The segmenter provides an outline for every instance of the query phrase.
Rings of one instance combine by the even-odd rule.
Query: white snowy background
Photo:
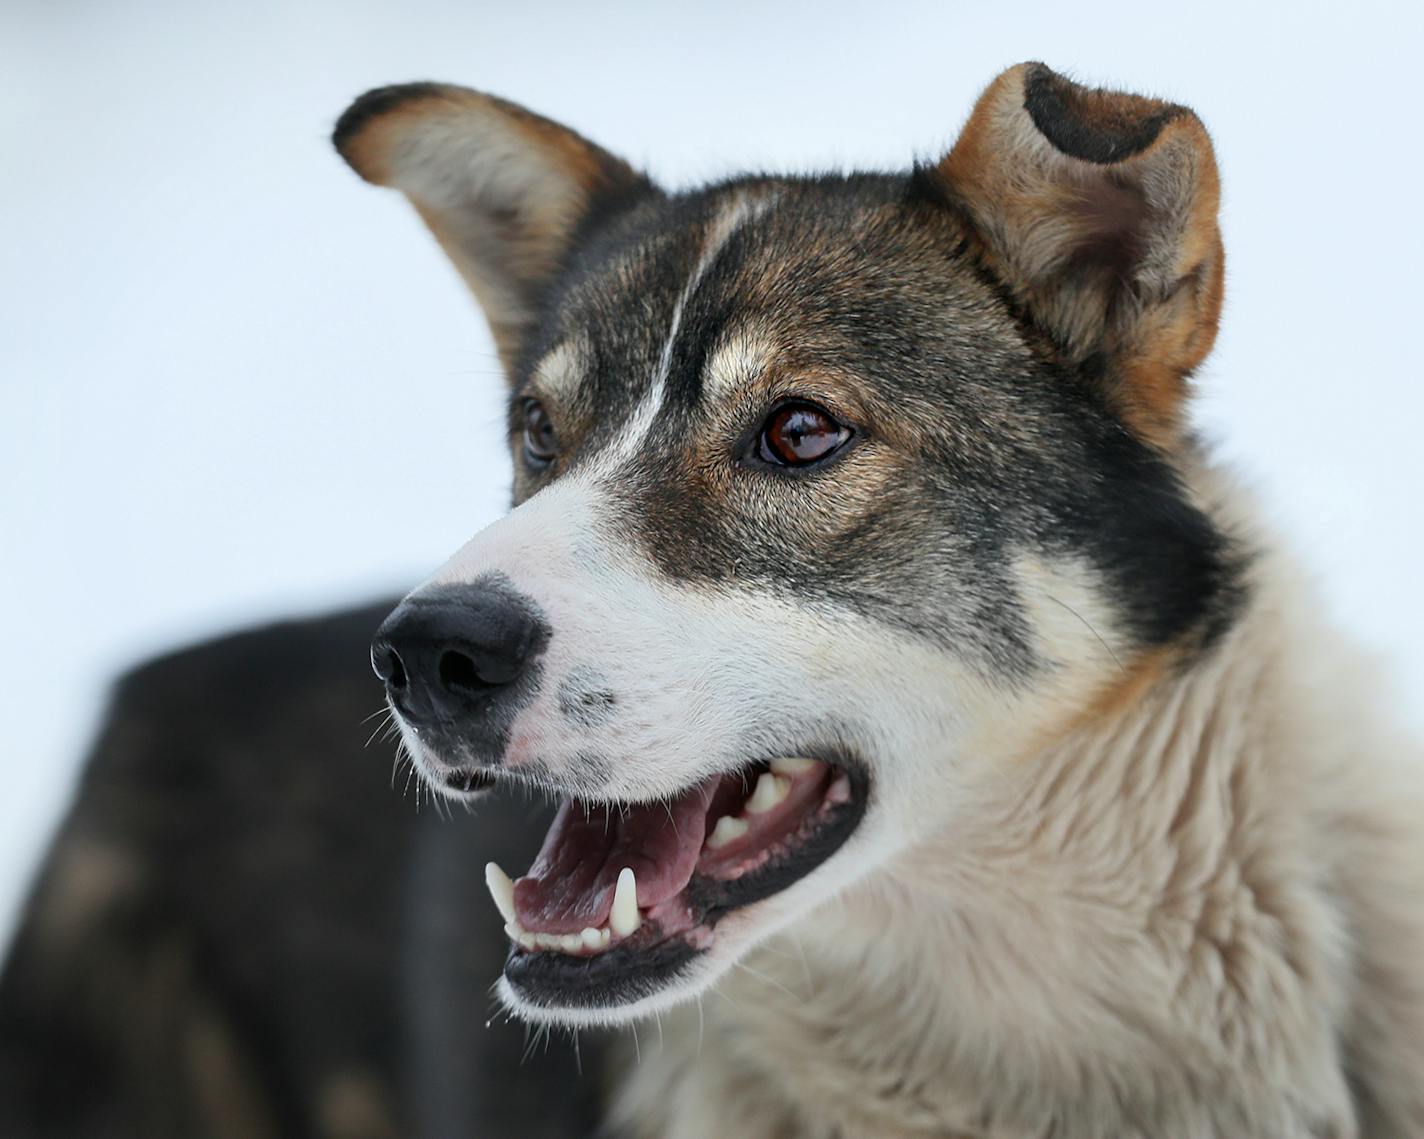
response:
[[[0,934],[65,803],[111,677],[141,656],[261,617],[340,606],[409,585],[503,508],[508,487],[495,364],[484,325],[410,209],[350,175],[326,143],[332,120],[357,92],[388,82],[435,78],[487,88],[570,123],[675,186],[742,168],[898,167],[948,145],[981,86],[1006,64],[1037,57],[1083,80],[1150,92],[1194,105],[1214,133],[1224,175],[1229,294],[1220,346],[1202,376],[1198,420],[1265,499],[1319,575],[1332,613],[1395,662],[1400,698],[1416,725],[1424,725],[1424,606],[1421,602],[1421,175],[1418,73],[1424,5],[1409,3],[898,3],[375,3],[141,3],[11,0],[0,9],[0,841]]]

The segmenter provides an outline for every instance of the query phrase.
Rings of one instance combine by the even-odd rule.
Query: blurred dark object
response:
[[[221,1137],[570,1136],[589,1133],[596,1041],[582,1040],[584,1079],[577,1079],[575,1052],[562,1041],[525,1052],[525,1029],[496,1016],[487,988],[499,974],[506,943],[481,885],[484,861],[528,862],[545,828],[528,802],[487,802],[477,815],[445,819],[391,785],[393,750],[388,740],[367,744],[381,692],[367,665],[367,642],[393,601],[312,621],[275,625],[192,648],[147,664],[123,678],[66,820],[37,881],[0,981],[0,1133],[8,1139],[39,1137]]]

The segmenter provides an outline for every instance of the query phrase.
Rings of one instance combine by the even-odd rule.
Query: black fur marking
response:
[[[1152,145],[1168,122],[1188,112],[1183,107],[1171,106],[1134,118],[1104,112],[1102,108],[1083,105],[1084,101],[1099,96],[1099,92],[1082,90],[1041,63],[1030,66],[1025,78],[1025,109],[1038,129],[1055,147],[1068,156],[1101,165],[1120,162],[1141,153]]]
[[[592,727],[605,723],[615,715],[618,703],[616,695],[593,670],[575,667],[559,686],[558,701],[561,713],[577,725],[584,727]]]
[[[1114,597],[1120,598],[1129,631],[1145,646],[1166,645],[1195,630],[1197,646],[1206,647],[1233,622],[1244,598],[1244,574],[1250,558],[1244,549],[1191,501],[1177,474],[1161,455],[1122,427],[1109,423],[1090,444],[1087,454],[1092,463],[1079,486],[1062,488],[1064,492],[1054,504],[1042,537],[1050,545],[1061,539],[1068,550],[1085,550],[1111,583]]]

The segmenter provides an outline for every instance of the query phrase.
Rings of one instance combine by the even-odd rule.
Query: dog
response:
[[[1217,169],[1206,129],[1185,107],[1079,85],[1037,63],[996,78],[944,159],[894,176],[744,177],[675,195],[572,131],[503,101],[448,85],[389,87],[361,97],[339,121],[334,144],[363,179],[404,191],[481,302],[508,374],[515,509],[470,541],[386,619],[372,648],[406,747],[429,784],[462,799],[504,779],[550,791],[564,802],[530,868],[488,867],[489,888],[512,943],[497,994],[518,1018],[573,1027],[663,1017],[665,1048],[630,1069],[613,1097],[612,1120],[631,1136],[1061,1136],[1424,1136],[1424,862],[1418,756],[1384,726],[1357,661],[1338,646],[1253,507],[1193,436],[1186,413],[1191,375],[1213,345],[1224,291]]]
[[[472,539],[384,617],[369,650],[404,747],[425,786],[476,819],[388,852],[422,867],[393,895],[422,933],[375,965],[421,979],[405,994],[370,995],[371,975],[333,963],[329,1009],[358,994],[413,1015],[407,1063],[357,1047],[294,1084],[260,1041],[217,1051],[222,1103],[278,1100],[293,1123],[270,1134],[601,1134],[633,1138],[1414,1139],[1424,1135],[1424,758],[1377,703],[1372,668],[1327,626],[1268,520],[1191,430],[1191,376],[1213,346],[1224,281],[1216,164],[1206,129],[1186,107],[1078,84],[1035,62],[995,78],[944,158],[893,174],[743,177],[675,194],[577,133],[509,102],[459,87],[422,83],[366,93],[337,122],[335,148],[361,178],[407,196],[482,305],[507,376],[514,510]],[[571,1101],[557,1074],[483,1080],[490,1049],[445,1042],[482,1020],[470,954],[514,1021],[571,1033],[598,1095],[553,1131],[534,1129]],[[53,858],[20,941],[29,970],[44,969],[41,933],[87,912]],[[494,789],[533,788],[556,801],[547,829],[512,827]],[[434,1090],[387,1093],[396,1066],[433,1078]],[[485,850],[483,927],[467,924]],[[293,959],[336,940],[341,911]]]

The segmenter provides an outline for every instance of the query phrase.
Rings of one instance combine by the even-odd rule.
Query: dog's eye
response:
[[[811,403],[793,402],[784,404],[773,411],[762,427],[757,446],[758,457],[766,463],[787,467],[803,467],[826,459],[842,447],[850,438],[851,430],[837,421],[829,412]]]
[[[541,403],[534,399],[526,399],[523,404],[524,422],[523,444],[526,459],[533,467],[545,467],[554,460],[558,453],[558,441],[552,420]]]

